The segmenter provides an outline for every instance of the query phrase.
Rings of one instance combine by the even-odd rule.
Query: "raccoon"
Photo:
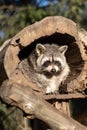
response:
[[[67,52],[68,47],[67,45],[61,46],[59,46],[55,44],[42,44],[38,43],[35,48],[35,49],[28,57],[26,63],[28,64],[28,68],[27,73],[32,82],[36,83],[38,87],[42,87],[46,88],[46,94],[53,93],[54,93],[54,92],[59,90],[59,87],[62,81],[63,83],[64,81],[67,77],[70,71],[70,69],[66,60],[65,55],[66,50]]]

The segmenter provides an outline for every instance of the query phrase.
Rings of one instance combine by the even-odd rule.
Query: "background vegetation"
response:
[[[28,25],[34,23],[36,21],[38,21],[47,16],[60,15],[64,16],[73,20],[82,26],[86,29],[87,27],[87,0],[82,1],[82,0],[48,0],[0,0],[0,44],[2,44],[6,39],[10,38],[22,29]]]
[[[0,46],[6,40],[10,38],[20,31],[20,30],[29,25],[37,21],[38,21],[47,16],[51,16],[58,15],[64,16],[71,19],[86,29],[87,29],[87,0],[49,0],[0,0]],[[16,113],[14,108],[7,109],[6,105],[0,103],[0,129],[5,130],[19,130],[23,129],[24,130],[24,128],[20,122],[18,118],[18,116],[19,116],[21,120],[20,113],[21,112]],[[28,130],[30,130],[29,127]],[[77,102],[76,103],[77,105]]]

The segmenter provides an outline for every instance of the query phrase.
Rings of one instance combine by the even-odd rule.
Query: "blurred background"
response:
[[[48,16],[60,15],[71,19],[75,21],[75,22],[79,24],[86,29],[87,29],[87,0],[53,0],[0,0],[0,45],[6,40],[10,38],[20,31],[22,29],[28,25],[29,25],[35,22],[40,20],[45,17]]]

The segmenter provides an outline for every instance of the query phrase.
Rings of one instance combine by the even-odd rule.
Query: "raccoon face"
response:
[[[48,60],[42,64],[42,67],[44,72],[48,72],[54,75],[60,72],[62,68],[60,67],[62,67],[60,61],[55,60],[57,61],[51,60],[52,61]]]
[[[64,55],[67,49],[67,46],[62,46],[60,47],[56,45],[52,44],[53,45],[48,44],[44,45],[40,44],[37,44],[36,48],[37,56],[38,54],[37,63],[37,67],[40,71],[46,75],[48,74],[53,75],[57,75],[61,73],[64,68],[65,64],[66,64],[66,60]]]

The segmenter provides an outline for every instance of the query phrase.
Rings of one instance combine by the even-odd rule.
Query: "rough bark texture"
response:
[[[62,119],[67,120],[67,126],[65,125],[65,120],[64,124],[58,119],[59,124],[56,124],[56,120],[51,117],[50,118],[51,115],[47,109],[43,99],[49,100],[50,99],[55,99],[59,101],[60,100],[62,101],[61,105],[64,113],[68,113],[66,114],[69,115],[69,110],[64,110],[69,108],[68,107],[66,100],[74,98],[86,98],[87,96],[87,95],[82,93],[86,90],[87,86],[87,42],[86,44],[87,38],[87,33],[85,30],[81,30],[74,22],[66,18],[59,16],[54,16],[52,17],[48,17],[25,28],[12,38],[11,39],[6,41],[0,49],[0,72],[1,70],[0,77],[0,85],[2,84],[3,88],[2,92],[4,92],[6,88],[7,93],[7,97],[12,100],[14,96],[14,98],[15,104],[27,113],[24,108],[20,106],[24,104],[26,104],[26,97],[24,97],[24,99],[20,96],[19,97],[20,93],[24,95],[21,96],[26,96],[28,90],[31,89],[42,98],[44,98],[40,101],[42,101],[41,108],[42,106],[44,110],[48,111],[49,115],[45,115],[50,119],[52,118],[53,122],[49,121],[48,122],[49,126],[51,122],[52,124],[51,128],[54,128],[53,124],[54,122],[55,126],[58,125],[59,126],[54,129],[62,128],[61,127],[62,124],[64,129],[74,130],[75,125],[76,129],[78,128],[82,130],[83,126],[80,127],[78,123],[72,122],[74,121],[70,118],[71,122],[71,124],[70,122],[68,116],[67,118],[62,116]],[[56,43],[60,45],[68,45],[68,50],[66,54],[67,61],[70,67],[71,72],[64,84],[61,88],[61,92],[65,93],[67,94],[63,94],[55,95],[56,94],[50,95],[44,95],[42,94],[44,90],[40,89],[36,85],[29,81],[29,76],[28,78],[25,72],[25,71],[22,66],[20,67],[19,68],[19,63],[20,63],[22,59],[27,58],[28,55],[30,51],[32,51],[37,43]],[[8,81],[12,82],[12,86],[14,88],[8,91],[9,87],[9,84],[7,89],[3,84],[3,81],[7,79],[8,79]],[[41,119],[46,122],[47,120],[45,116],[44,118],[42,111],[41,111],[37,114],[36,115],[36,111],[34,111],[33,114],[40,119]],[[6,99],[6,94],[5,93],[1,93],[2,99],[4,95],[5,97],[4,99]],[[19,101],[22,98],[23,100],[23,104],[21,102],[21,105],[18,105],[17,102],[20,104]],[[59,102],[55,102],[56,107],[60,107],[59,106]],[[55,110],[52,108],[50,112],[52,112],[53,110],[53,114],[56,114]],[[18,85],[17,86],[17,87],[14,85],[18,84],[19,84],[20,91],[18,90]],[[10,92],[11,92],[11,96],[13,95],[13,97],[9,97]],[[31,95],[32,92],[30,91],[31,92],[27,94],[30,94],[27,98]],[[22,93],[25,88],[25,92],[24,94]],[[58,116],[62,114],[58,112]],[[72,129],[71,129],[70,125],[73,126]],[[68,121],[70,124],[68,126]],[[19,100],[16,100],[17,97]],[[28,112],[29,115],[31,113],[29,112]],[[15,92],[18,91],[18,93]],[[39,101],[39,97],[38,102],[40,102]],[[34,96],[33,94],[32,97]],[[39,107],[38,105],[37,108]]]
[[[8,80],[7,82],[5,81],[2,86],[0,90],[1,94],[0,92],[2,98],[6,100],[5,101],[12,105],[15,105],[21,109],[26,113],[31,115],[31,114],[38,118],[38,119],[42,120],[48,124],[52,130],[59,130],[57,129],[64,130],[86,130],[87,128],[87,127],[84,126],[77,122],[71,118],[67,116],[63,113],[61,113],[61,111],[54,109],[50,104],[43,100],[43,98],[40,99],[40,97],[32,91],[32,89],[28,87],[27,86],[23,86],[19,84],[10,82]],[[27,87],[27,89],[25,88]]]
[[[48,43],[54,42],[59,43],[57,44],[62,45],[67,44],[69,48],[66,54],[66,56],[69,66],[70,64],[71,73],[67,80],[68,84],[68,91],[71,92],[75,91],[76,90],[84,90],[86,86],[86,82],[87,67],[86,63],[87,59],[87,54],[86,56],[87,50],[87,45],[86,41],[87,37],[86,33],[83,33],[74,22],[70,20],[63,17],[53,16],[55,17],[48,17],[36,23],[25,28],[10,40],[10,44],[7,49],[5,46],[4,48],[4,53],[3,57],[4,57],[3,61],[0,62],[0,64],[4,63],[4,68],[5,72],[8,77],[11,77],[11,74],[13,74],[22,58],[23,58],[27,57],[28,53],[31,49],[35,47],[35,44],[39,42],[41,43],[45,43],[50,42]],[[2,58],[2,54],[1,54],[3,51],[0,50],[0,57]],[[32,44],[31,45],[31,46],[28,45]],[[9,42],[8,40],[7,42]]]

